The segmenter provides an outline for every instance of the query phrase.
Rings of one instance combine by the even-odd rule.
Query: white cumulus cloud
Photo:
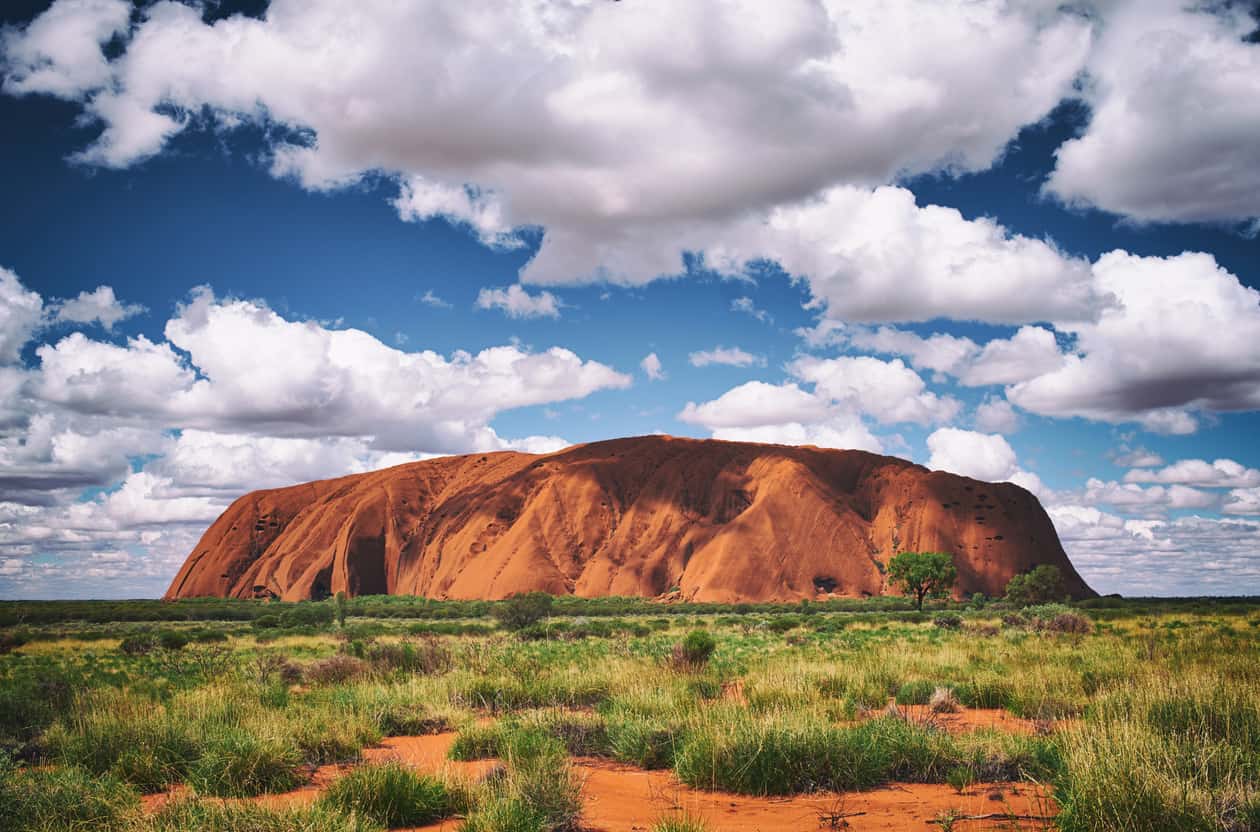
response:
[[[1200,459],[1187,459],[1178,461],[1160,469],[1136,468],[1127,472],[1124,478],[1127,483],[1144,483],[1177,484],[1219,488],[1253,488],[1260,485],[1260,470],[1249,468],[1231,459],[1220,459],[1210,462]]]
[[[1055,169],[1046,186],[1049,192],[1070,203],[1091,205],[1140,220],[1230,222],[1260,217],[1260,73],[1260,44],[1243,40],[1257,26],[1246,4],[1186,3],[1179,0],[1146,0],[1106,5],[1107,23],[1089,61],[1089,82],[1083,96],[1091,111],[1084,133],[1058,148]]]
[[[546,291],[531,294],[518,283],[505,288],[481,288],[476,301],[476,307],[483,309],[499,309],[512,318],[559,318],[561,303],[553,293]]]
[[[1037,494],[1043,490],[1039,477],[1019,466],[1016,452],[1000,434],[987,434],[951,427],[942,427],[930,434],[926,441],[930,454],[927,467],[990,482],[1011,481]]]
[[[646,376],[652,381],[664,380],[667,376],[663,369],[661,360],[654,351],[645,356],[640,362],[640,367]]]
[[[528,226],[545,229],[541,250],[523,271],[525,281],[560,283],[596,278],[638,284],[681,269],[681,248],[704,249],[702,238],[718,224],[808,197],[829,184],[879,184],[909,172],[982,170],[990,166],[1022,126],[1040,120],[1065,96],[1088,58],[1093,26],[1084,15],[1045,4],[1016,5],[994,0],[893,0],[879,4],[785,0],[770,6],[751,1],[538,4],[524,0],[486,8],[456,0],[400,4],[384,1],[272,0],[263,18],[234,16],[207,24],[196,6],[162,1],[143,8],[130,26],[128,3],[58,0],[50,9],[6,38],[7,91],[77,98],[102,130],[80,161],[122,168],[160,151],[171,137],[206,120],[273,127],[272,170],[309,188],[341,187],[380,172],[399,182],[395,206],[404,219],[447,218],[492,244],[513,244],[513,230]],[[118,32],[122,49],[106,58],[103,45]]]
[[[765,356],[755,355],[737,347],[726,347],[718,346],[710,350],[703,350],[690,353],[688,357],[689,363],[696,367],[704,367],[712,365],[722,365],[738,367],[764,366],[766,362]]]
[[[84,290],[77,297],[54,304],[52,310],[53,321],[61,323],[98,323],[107,330],[111,330],[117,323],[144,312],[145,308],[138,304],[126,304],[119,301],[112,287],[103,285],[90,292]]]

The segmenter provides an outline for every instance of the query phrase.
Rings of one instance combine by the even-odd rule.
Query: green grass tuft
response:
[[[320,803],[344,813],[355,813],[387,827],[416,826],[427,824],[448,816],[452,813],[452,800],[445,785],[434,777],[423,775],[397,763],[358,767],[332,783],[321,797]]]
[[[6,762],[0,762],[0,832],[65,832],[69,830],[91,830],[102,832],[128,832],[138,824],[140,816],[139,796],[132,788],[112,777],[96,777],[82,769],[71,767],[21,771]]]
[[[203,751],[188,771],[188,782],[200,794],[218,797],[250,797],[266,793],[291,791],[305,781],[299,770],[300,760],[296,750],[275,740],[261,739],[242,731],[229,731],[218,737]]]

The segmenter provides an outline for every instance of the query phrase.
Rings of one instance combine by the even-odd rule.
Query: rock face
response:
[[[1048,517],[1033,494],[1011,483],[991,484],[923,468],[904,460],[855,451],[648,436],[580,445],[547,455],[502,452],[440,458],[358,475],[247,494],[239,499],[208,529],[172,583],[166,598],[203,596],[317,598],[343,590],[349,595],[393,593],[442,598],[502,598],[521,591],[542,590],[555,594],[657,596],[677,586],[685,599],[724,602],[784,600],[887,593],[887,560],[902,550],[952,552],[958,571],[957,593],[1000,594],[1011,577],[1041,564],[1058,565],[1073,596],[1094,595],[1067,559]]]

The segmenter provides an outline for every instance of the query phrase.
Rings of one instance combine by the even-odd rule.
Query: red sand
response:
[[[848,824],[837,828],[857,830],[931,830],[927,822],[946,810],[957,809],[966,814],[1011,813],[1036,816],[1046,811],[1031,788],[1022,784],[988,784],[970,788],[962,796],[946,785],[896,784],[865,792],[811,795],[786,798],[761,798],[695,790],[679,784],[670,772],[650,772],[597,760],[581,760],[576,768],[585,781],[583,791],[585,801],[583,821],[589,828],[606,832],[644,832],[660,817],[681,811],[704,819],[712,832],[761,832],[833,828],[823,819],[837,813],[863,813],[845,818]],[[955,830],[987,828],[981,822],[958,822]],[[1028,822],[1008,829],[1043,829],[1045,824]],[[1001,791],[1002,800],[990,800],[988,794]]]
[[[575,759],[574,772],[581,782],[584,804],[583,825],[594,832],[645,832],[661,817],[682,811],[704,819],[712,832],[786,832],[790,830],[849,829],[858,832],[885,832],[932,829],[928,822],[943,812],[957,810],[965,814],[1012,813],[1018,815],[1055,814],[1048,790],[1037,790],[1025,784],[979,784],[958,795],[950,786],[930,784],[892,784],[875,790],[837,795],[832,793],[784,798],[762,798],[698,790],[681,785],[670,771],[647,771],[594,758]],[[446,756],[455,739],[455,732],[426,736],[389,738],[379,747],[364,750],[366,762],[395,760],[427,772],[447,771],[459,776],[477,778],[497,764],[492,760],[466,762],[450,761]],[[271,806],[313,801],[330,781],[350,767],[333,765],[317,768],[310,784],[285,794],[262,796],[253,800]],[[167,794],[145,796],[145,809],[151,812],[187,789],[180,787]],[[996,821],[959,821],[954,830],[994,829],[1001,825]],[[1024,821],[1000,827],[1005,829],[1038,830],[1049,828],[1045,823]],[[450,819],[422,828],[426,832],[457,829],[460,819]],[[845,825],[831,826],[825,818],[846,813]]]
[[[934,724],[951,733],[956,734],[985,729],[994,729],[1006,733],[1021,735],[1035,735],[1039,729],[1038,722],[1016,716],[1003,709],[973,708],[961,708],[955,713],[933,713],[929,707],[919,705],[897,706],[907,720],[921,724]],[[883,712],[873,712],[870,717],[879,717]]]

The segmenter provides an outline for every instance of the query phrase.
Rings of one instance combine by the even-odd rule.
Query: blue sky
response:
[[[1260,49],[1244,9],[1188,10],[1175,3],[1113,3],[1067,11],[1053,4],[783,3],[768,18],[765,5],[584,2],[510,5],[490,16],[456,3],[186,5],[64,0],[6,6],[0,103],[0,396],[0,597],[157,596],[207,524],[238,493],[446,453],[509,448],[544,452],[570,443],[652,432],[864,448],[979,478],[1019,482],[1042,498],[1077,566],[1099,591],[1133,594],[1260,594],[1260,240]]]

